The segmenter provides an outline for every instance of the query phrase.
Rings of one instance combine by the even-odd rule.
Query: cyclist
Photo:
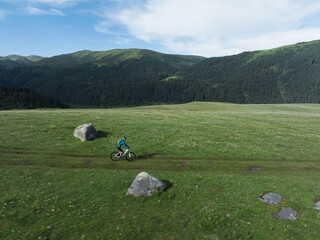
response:
[[[122,158],[123,152],[121,146],[125,146],[124,147],[129,149],[129,144],[128,146],[125,142],[127,138],[125,137],[127,136],[123,136],[122,138],[117,141],[117,147],[119,151],[118,154],[119,156],[119,153]]]

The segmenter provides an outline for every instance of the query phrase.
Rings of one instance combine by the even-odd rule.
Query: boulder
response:
[[[317,201],[314,206],[314,209],[319,210],[320,210],[320,201]]]
[[[289,207],[281,207],[280,211],[278,213],[274,214],[273,215],[278,218],[280,219],[287,220],[298,220],[297,213],[295,210]]]
[[[259,198],[260,200],[265,202],[268,205],[275,205],[279,203],[282,199],[283,198],[280,194],[274,193],[266,193],[265,195]]]
[[[131,185],[126,194],[127,195],[132,195],[136,197],[149,197],[155,193],[159,192],[157,191],[165,190],[167,187],[166,183],[145,172],[140,172],[137,176]]]
[[[97,136],[97,132],[93,125],[94,124],[89,123],[88,124],[84,124],[80,126],[79,126],[75,129],[73,135],[75,136],[73,137],[79,138],[82,142],[85,141],[90,141],[96,138]]]

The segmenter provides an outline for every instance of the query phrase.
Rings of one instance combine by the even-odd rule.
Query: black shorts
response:
[[[120,146],[116,147],[118,148],[118,150],[122,152],[122,150]]]

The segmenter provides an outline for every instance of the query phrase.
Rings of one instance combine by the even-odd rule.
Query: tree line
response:
[[[59,101],[55,100],[50,97],[40,94],[34,92],[28,89],[18,87],[4,86],[0,86],[0,110],[18,109],[22,109],[45,108],[68,108],[68,105],[63,104]]]

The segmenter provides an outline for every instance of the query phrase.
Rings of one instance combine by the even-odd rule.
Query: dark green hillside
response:
[[[0,71],[2,71],[12,68],[22,65],[14,61],[8,59],[6,60],[0,60]]]
[[[29,64],[40,60],[43,59],[42,57],[34,55],[28,56],[26,57],[18,55],[11,55],[4,57],[0,57],[0,71],[8,70],[9,69],[27,64]]]
[[[78,106],[116,106],[149,104],[155,102],[178,102],[179,92],[185,91],[187,84],[178,77],[181,71],[204,59],[203,57],[188,56],[163,54],[147,50],[130,49],[128,50],[115,50],[103,52],[99,52],[83,51],[44,59],[35,63],[6,71],[0,75],[0,80],[4,85],[19,86],[29,88],[52,97],[66,103]],[[183,97],[181,97],[181,102],[185,102]]]
[[[247,52],[233,56],[207,59],[198,64],[196,64],[185,71],[184,78],[210,83],[218,89],[226,88],[233,90],[233,94],[237,94],[243,97],[238,99],[238,103],[320,103],[320,41],[304,43],[263,51]],[[226,101],[230,99],[228,95]]]
[[[45,96],[41,94],[38,94],[28,89],[20,88],[6,87],[0,86],[0,110],[15,109],[21,109],[44,108],[66,108],[69,107],[49,97]]]
[[[320,103],[320,41],[312,41],[263,51],[247,52],[232,56],[208,58],[194,56],[172,55],[159,53],[149,50],[129,49],[94,52],[86,50],[70,54],[66,54],[44,59],[18,67],[10,68],[0,72],[0,81],[1,85],[25,87],[59,100],[73,106],[95,106],[103,107],[145,105],[159,103],[184,103],[194,101],[211,101],[241,103]]]

